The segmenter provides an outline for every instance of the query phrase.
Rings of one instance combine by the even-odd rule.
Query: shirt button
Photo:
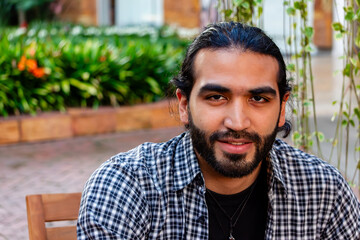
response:
[[[206,191],[204,187],[203,186],[199,186],[201,187],[198,187],[199,194],[200,194],[204,195]]]

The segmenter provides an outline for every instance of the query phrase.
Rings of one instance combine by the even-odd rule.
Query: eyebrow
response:
[[[199,91],[199,95],[203,94],[207,92],[212,92],[227,93],[231,92],[229,88],[224,87],[220,85],[214,84],[207,84],[202,87],[201,88]]]
[[[263,94],[269,94],[275,96],[277,95],[277,93],[275,89],[271,87],[261,87],[257,88],[249,90],[250,93],[254,95]]]
[[[205,84],[199,91],[199,95],[201,95],[207,92],[228,93],[232,91],[228,88],[220,85],[214,84]],[[269,94],[275,96],[277,95],[277,93],[275,89],[271,87],[266,86],[264,87],[260,87],[248,90],[248,92],[252,94],[253,95],[265,94]]]

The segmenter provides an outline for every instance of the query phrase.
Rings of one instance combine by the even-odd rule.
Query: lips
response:
[[[228,153],[233,154],[244,154],[248,153],[253,145],[253,142],[249,140],[245,139],[218,139],[217,142],[221,150]]]

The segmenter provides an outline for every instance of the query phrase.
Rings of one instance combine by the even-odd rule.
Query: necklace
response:
[[[214,201],[217,206],[223,213],[229,221],[230,225],[229,240],[235,240],[235,238],[233,236],[233,230],[236,225],[236,224],[240,218],[241,215],[250,197],[251,196],[257,182],[256,180],[255,182],[251,187],[250,191],[245,198],[239,205],[235,212],[232,216],[229,216],[217,200],[213,194],[211,190],[207,189],[207,191],[209,194],[209,195]],[[235,221],[233,221],[234,217],[236,217]]]

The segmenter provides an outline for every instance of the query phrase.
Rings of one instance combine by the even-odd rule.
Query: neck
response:
[[[198,158],[199,165],[203,175],[205,182],[206,188],[212,191],[217,193],[226,195],[235,194],[241,192],[251,186],[255,181],[260,173],[262,162],[259,165],[252,173],[243,177],[239,178],[234,178],[226,177],[217,172],[202,159]]]

